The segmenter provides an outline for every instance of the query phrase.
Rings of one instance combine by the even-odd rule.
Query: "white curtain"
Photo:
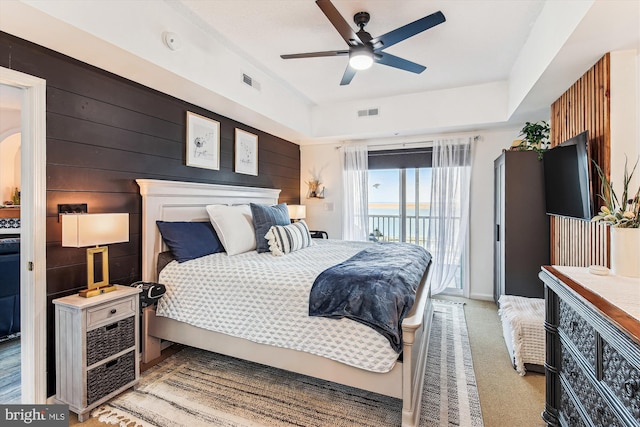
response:
[[[469,201],[471,169],[471,138],[443,139],[434,142],[432,169],[432,182],[430,216],[428,231],[428,249],[432,255],[432,264],[430,274],[430,281],[432,294],[438,294],[445,290],[455,278],[456,273],[467,239],[469,220]]]
[[[345,143],[341,148],[343,155],[343,228],[342,236],[344,240],[351,240],[364,241],[368,240],[368,152],[366,143]]]

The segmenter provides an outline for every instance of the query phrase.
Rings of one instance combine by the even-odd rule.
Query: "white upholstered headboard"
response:
[[[169,221],[210,221],[205,206],[213,204],[223,204],[234,205],[251,203],[276,204],[280,193],[279,189],[270,189],[224,185],[171,181],[144,179],[136,179],[142,198],[142,281],[157,281],[156,273],[157,255],[166,249],[156,224],[156,220]]]

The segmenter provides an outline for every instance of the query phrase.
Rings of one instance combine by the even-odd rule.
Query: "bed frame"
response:
[[[413,308],[403,320],[403,346],[402,361],[398,361],[392,370],[386,373],[371,372],[308,353],[252,342],[248,340],[210,331],[156,315],[152,308],[146,309],[143,318],[143,361],[148,362],[160,356],[161,340],[179,343],[321,379],[402,399],[402,427],[417,426],[419,422],[429,335],[433,310],[430,291],[426,285],[426,271],[418,290]],[[142,179],[137,179],[142,199],[142,279],[146,281],[157,281],[156,267],[158,254],[166,249],[156,225],[156,220],[173,221],[209,221],[205,206],[211,204],[243,204],[251,202],[276,205],[280,190],[222,185]]]

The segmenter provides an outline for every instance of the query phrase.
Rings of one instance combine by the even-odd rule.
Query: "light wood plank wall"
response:
[[[607,53],[560,97],[551,106],[551,124],[550,137],[551,145],[555,146],[585,130],[589,130],[589,144],[591,156],[601,167],[606,175],[609,176],[610,162],[610,55]],[[551,263],[555,265],[586,266],[593,264],[609,266],[609,237],[608,228],[604,225],[583,220],[551,216]],[[600,200],[597,195],[601,186],[594,165],[591,170],[593,181],[592,196],[596,207],[600,205]]]

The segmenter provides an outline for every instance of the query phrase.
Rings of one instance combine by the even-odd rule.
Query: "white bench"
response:
[[[502,322],[503,334],[512,364],[520,375],[525,375],[529,371],[544,373],[545,351],[545,333],[544,329],[545,307],[545,300],[538,298],[530,298],[508,295],[502,295],[499,299],[499,314]]]

